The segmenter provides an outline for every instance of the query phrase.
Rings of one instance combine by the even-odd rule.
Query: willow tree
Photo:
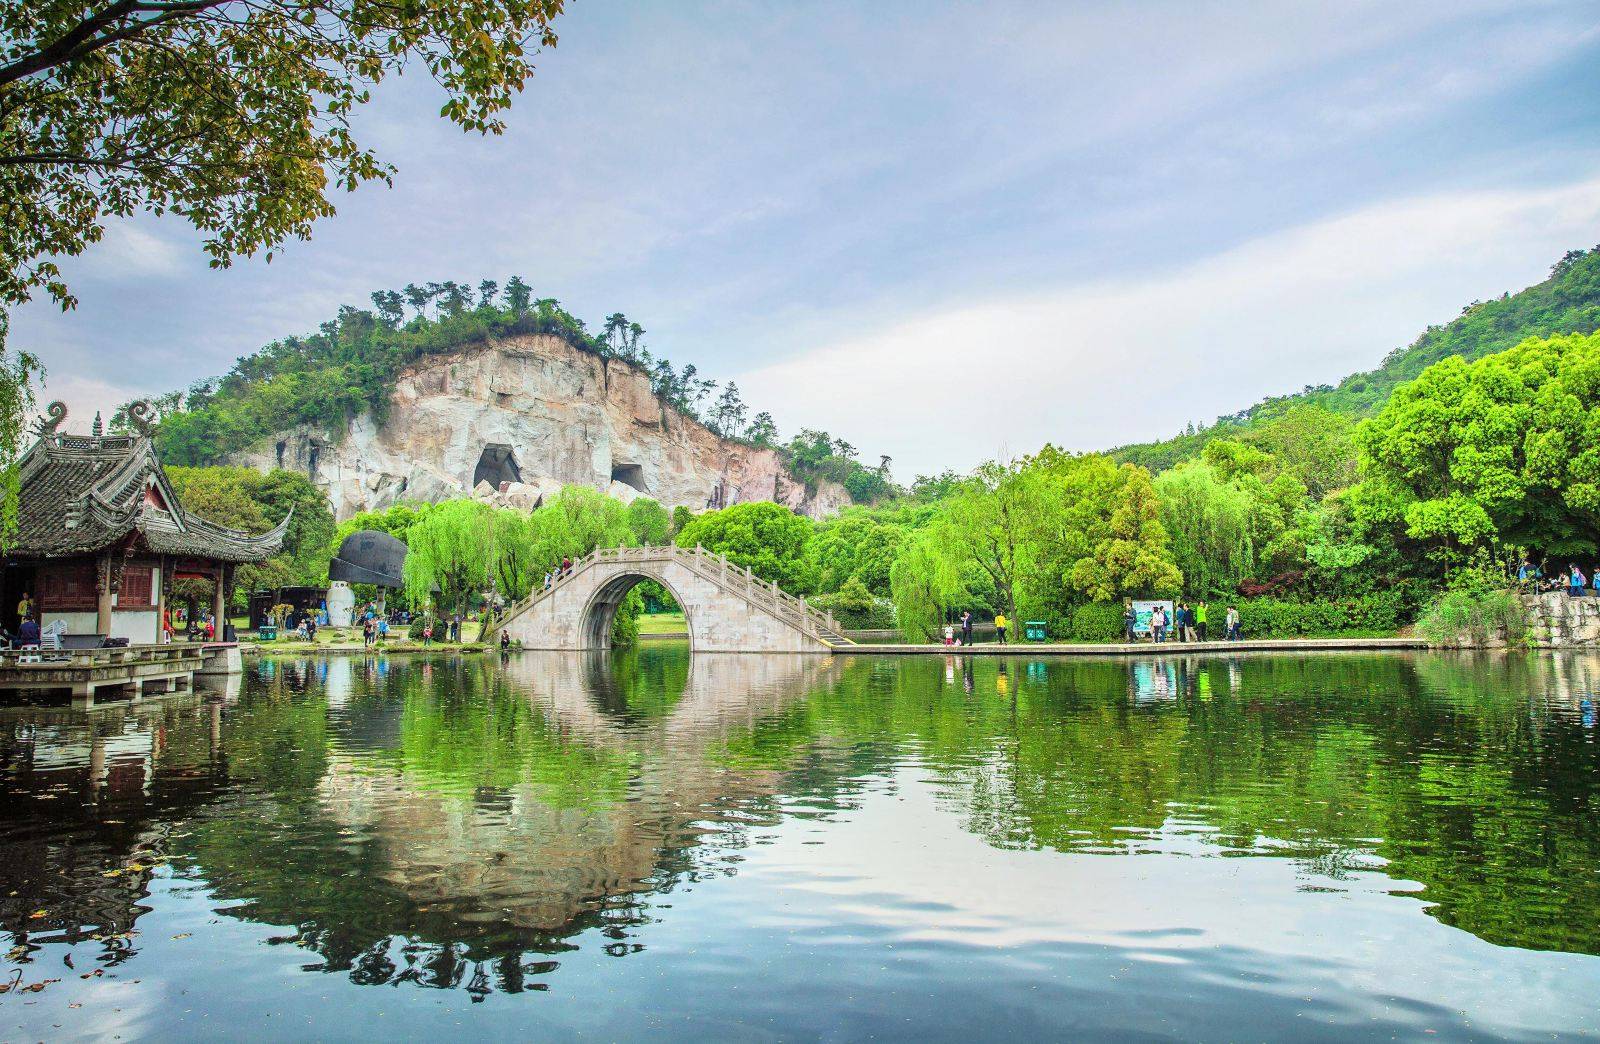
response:
[[[949,610],[967,595],[958,560],[933,532],[921,531],[903,543],[889,571],[890,588],[899,630],[909,641],[934,641]]]
[[[1154,481],[1161,524],[1165,530],[1174,564],[1183,572],[1185,592],[1194,597],[1214,597],[1232,593],[1240,581],[1250,578],[1255,573],[1256,553],[1252,537],[1253,498],[1236,484],[1224,481],[1210,465],[1201,461],[1191,461],[1162,473]]]
[[[534,567],[539,570],[559,562],[564,558],[578,559],[601,547],[632,546],[637,543],[626,508],[621,502],[589,487],[567,486],[530,516],[528,536]]]
[[[436,603],[442,610],[463,611],[469,594],[486,586],[491,576],[493,539],[494,509],[477,501],[462,499],[442,503],[427,511],[407,532],[407,551],[403,576],[408,596],[417,604],[426,604],[437,591]]]

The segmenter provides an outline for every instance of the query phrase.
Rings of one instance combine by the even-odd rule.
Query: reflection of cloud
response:
[[[1227,975],[1218,953],[1250,954],[1265,965],[1286,968],[1333,996],[1398,998],[1397,1004],[1431,1005],[1465,1014],[1474,1023],[1533,1029],[1585,1015],[1600,976],[1593,957],[1499,947],[1429,918],[1422,903],[1391,895],[1399,883],[1381,873],[1356,873],[1338,880],[1339,893],[1312,899],[1299,890],[1306,868],[1287,858],[1217,858],[1191,829],[1173,822],[1141,844],[1161,856],[1108,856],[997,849],[964,828],[937,790],[922,782],[923,769],[906,769],[887,786],[865,790],[857,811],[833,819],[826,846],[809,845],[805,829],[785,831],[746,874],[782,874],[795,892],[818,893],[833,920],[891,928],[896,947],[913,951],[917,943],[1005,950],[1024,956],[1032,945],[1068,944],[1114,948],[1129,960],[1195,964],[1210,974]],[[799,899],[780,907],[788,918],[806,903]],[[1254,985],[1271,990],[1270,979]]]
[[[1382,204],[1275,234],[1160,277],[1069,286],[1040,294],[993,298],[890,325],[873,334],[843,337],[815,351],[741,375],[737,381],[751,401],[788,403],[786,416],[850,435],[857,444],[898,446],[897,462],[905,475],[955,463],[966,467],[1004,444],[1025,452],[1049,440],[1073,449],[1105,448],[1120,440],[1169,436],[1191,420],[1205,421],[1267,395],[1296,389],[1307,380],[1332,380],[1412,337],[1431,319],[1450,314],[1474,291],[1485,296],[1534,279],[1573,242],[1590,242],[1600,227],[1600,178],[1549,189],[1448,194]]]

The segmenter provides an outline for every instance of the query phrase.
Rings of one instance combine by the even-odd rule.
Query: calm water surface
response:
[[[260,660],[229,693],[78,714],[46,709],[0,710],[0,980],[0,1039],[551,1038],[839,1039],[1105,1035],[1136,1039],[1569,1038],[1600,1033],[1600,780],[1600,657],[1369,655],[1029,661],[705,656],[658,644],[632,655]]]

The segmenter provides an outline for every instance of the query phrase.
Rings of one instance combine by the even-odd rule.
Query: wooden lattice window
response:
[[[38,570],[39,603],[41,612],[93,611],[97,609],[97,591],[96,572],[93,562],[69,563],[46,565]]]
[[[130,566],[124,569],[116,606],[120,609],[148,609],[154,606],[153,568],[146,566]]]

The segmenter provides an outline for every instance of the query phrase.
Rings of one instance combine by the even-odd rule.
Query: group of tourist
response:
[[[1148,621],[1148,632],[1153,643],[1160,644],[1175,640],[1179,642],[1203,642],[1208,640],[1209,608],[1204,601],[1193,605],[1183,602],[1177,602],[1170,614],[1163,603],[1157,603],[1151,611]],[[1128,643],[1136,642],[1140,635],[1137,612],[1132,601],[1125,601],[1123,617],[1124,640]],[[1242,636],[1240,616],[1236,607],[1230,605],[1225,612],[1223,641],[1239,641]]]
[[[1558,591],[1565,588],[1570,597],[1584,597],[1591,589],[1594,597],[1600,597],[1600,565],[1594,566],[1590,574],[1586,575],[1578,564],[1572,563],[1551,577],[1547,577],[1542,567],[1525,558],[1518,567],[1516,575],[1518,586],[1526,590],[1539,591]]]
[[[943,627],[943,644],[948,647],[956,645],[969,646],[973,644],[973,634],[974,620],[972,614],[968,611],[963,611],[958,620],[960,636],[958,641],[956,634],[956,626],[948,623]],[[997,617],[997,626],[1004,617]]]
[[[387,638],[390,624],[387,616],[377,615],[367,615],[362,624],[364,645],[369,648],[376,645],[381,646]]]

